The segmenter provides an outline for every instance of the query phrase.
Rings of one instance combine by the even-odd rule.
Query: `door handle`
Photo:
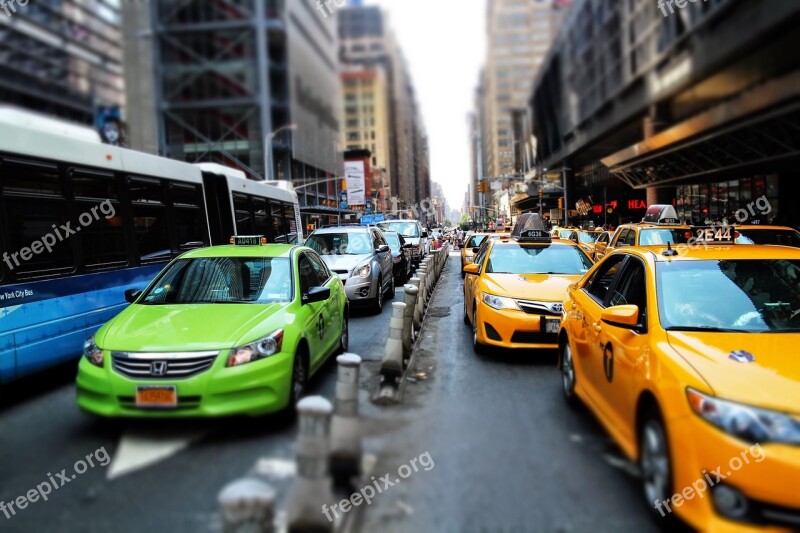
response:
[[[597,322],[596,322],[592,324],[594,331],[598,333],[602,331],[602,326]]]

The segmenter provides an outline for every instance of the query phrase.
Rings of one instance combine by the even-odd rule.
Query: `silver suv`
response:
[[[386,294],[391,300],[395,294],[392,256],[390,248],[381,231],[375,227],[357,226],[338,226],[318,229],[311,233],[304,244],[315,250],[323,259],[327,265],[344,283],[347,296],[353,304],[367,304],[377,313],[381,312]]]

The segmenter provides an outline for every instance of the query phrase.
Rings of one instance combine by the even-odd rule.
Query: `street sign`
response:
[[[348,209],[348,194],[346,190],[342,190],[339,194],[340,209]]]

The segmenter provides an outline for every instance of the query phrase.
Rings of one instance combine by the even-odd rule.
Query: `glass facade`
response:
[[[772,174],[708,184],[677,186],[676,203],[676,210],[680,219],[690,219],[695,223],[701,224],[707,221],[720,221],[726,217],[730,222],[735,221],[735,212],[740,209],[747,209],[747,205],[764,196],[768,199],[773,214],[779,212],[780,207],[778,175]]]

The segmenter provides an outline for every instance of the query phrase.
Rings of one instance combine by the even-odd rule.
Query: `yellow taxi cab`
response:
[[[693,245],[620,248],[595,265],[581,281],[571,286],[564,303],[564,316],[559,334],[559,359],[563,392],[570,405],[580,400],[596,416],[628,458],[639,463],[644,501],[661,525],[675,524],[676,516],[700,531],[788,531],[800,529],[800,493],[796,484],[800,476],[800,359],[796,356],[800,338],[800,250],[781,246],[733,245],[735,231],[730,227],[692,228]]]
[[[577,238],[578,244],[584,252],[586,252],[589,257],[594,257],[595,246],[598,239],[606,232],[601,229],[583,229],[578,231]]]
[[[500,233],[476,233],[467,237],[466,241],[460,252],[461,258],[461,267],[462,277],[465,277],[464,268],[473,262],[474,257],[482,243],[489,237],[493,239],[498,239],[508,237],[509,233],[502,232]]]
[[[689,237],[684,236],[691,227],[685,224],[681,224],[673,205],[652,205],[648,209],[641,223],[625,224],[618,227],[608,245],[597,245],[595,251],[595,257],[598,261],[618,248],[629,246],[648,246],[686,244]]]
[[[571,242],[550,238],[537,214],[523,214],[519,219],[511,237],[494,240],[489,238],[481,247],[473,263],[465,267],[466,276],[464,284],[464,321],[473,328],[473,346],[476,353],[483,353],[490,347],[529,349],[556,349],[564,294],[569,285],[579,280],[592,267],[592,262],[578,246]]]
[[[800,248],[800,232],[794,229],[789,227],[769,225],[751,225],[737,225],[736,230],[738,233],[736,240],[737,244],[781,245]]]

